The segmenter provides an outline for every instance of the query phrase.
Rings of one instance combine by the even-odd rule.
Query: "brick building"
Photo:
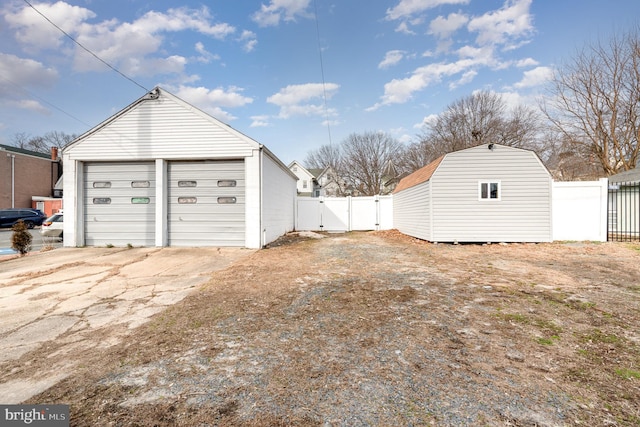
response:
[[[0,144],[0,208],[29,208],[34,207],[34,198],[52,198],[54,194],[54,187],[63,172],[58,156],[58,148],[52,148],[50,155],[10,146]]]

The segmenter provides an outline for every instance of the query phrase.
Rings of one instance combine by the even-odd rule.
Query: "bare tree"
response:
[[[326,144],[315,150],[308,153],[304,162],[306,168],[324,168],[328,166],[331,166],[336,169],[340,169],[342,161],[342,154],[339,146],[330,144]]]
[[[381,194],[383,190],[383,181],[385,169],[389,164],[397,161],[403,150],[402,144],[390,136],[382,132],[366,132],[362,134],[351,134],[341,144],[344,163],[340,173],[347,181],[360,195],[369,196]]]
[[[640,128],[640,38],[638,26],[633,31],[620,35],[613,36],[607,43],[599,42],[587,46],[580,51],[569,61],[556,70],[550,85],[550,95],[541,106],[546,116],[564,135],[569,144],[589,156],[595,156],[607,176],[612,174],[634,168],[638,159],[638,143]]]
[[[49,153],[52,147],[62,148],[76,138],[76,135],[72,134],[68,134],[58,131],[47,132],[44,136],[38,136],[32,137],[23,132],[14,134],[12,142],[12,145],[16,147],[42,153]]]
[[[493,92],[480,91],[451,103],[432,123],[426,125],[419,143],[412,145],[411,149],[418,149],[420,155],[410,154],[418,158],[426,156],[431,161],[444,154],[487,143],[496,143],[530,149],[538,152],[543,149],[538,142],[537,136],[540,126],[538,114],[534,109],[522,105],[512,109],[508,108],[501,95]]]

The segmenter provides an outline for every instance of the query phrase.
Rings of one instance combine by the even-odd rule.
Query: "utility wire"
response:
[[[330,147],[332,144],[331,130],[329,118],[329,114],[327,104],[327,99],[325,78],[323,60],[322,49],[320,39],[320,32],[319,28],[318,13],[317,2],[318,1],[314,0],[315,15],[316,29],[317,35],[319,56],[322,81],[323,93],[324,109]]]
[[[145,87],[110,64],[101,58],[96,54],[92,51],[79,42],[73,37],[52,21],[35,7],[27,0],[22,0],[37,13],[41,16],[81,48],[108,67],[123,77],[142,89],[146,92],[151,91]]]

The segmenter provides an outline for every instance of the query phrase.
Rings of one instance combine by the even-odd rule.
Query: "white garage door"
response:
[[[86,163],[85,168],[84,190],[85,198],[84,216],[85,230],[85,243],[90,246],[112,245],[117,246],[155,246],[155,172],[154,163],[150,162],[138,163],[125,163]]]
[[[169,203],[168,238],[170,246],[236,246],[245,247],[245,196],[244,163],[241,159],[234,161],[214,161],[170,162],[168,166],[168,178],[169,184],[168,195]]]

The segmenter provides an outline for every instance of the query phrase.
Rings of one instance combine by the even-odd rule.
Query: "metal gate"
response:
[[[633,182],[617,182],[609,184],[608,197],[608,226],[607,241],[633,241],[640,240],[640,180]]]

